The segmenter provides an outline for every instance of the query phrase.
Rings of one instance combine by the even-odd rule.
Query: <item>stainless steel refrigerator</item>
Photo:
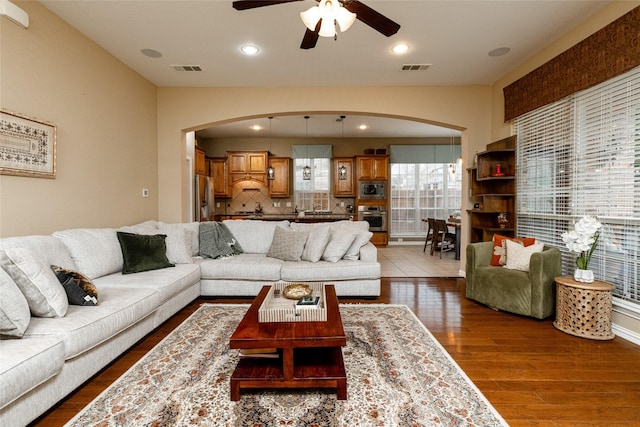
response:
[[[214,201],[214,189],[213,178],[208,176],[196,175],[195,178],[195,209],[194,209],[196,221],[207,221],[212,220],[215,212]]]

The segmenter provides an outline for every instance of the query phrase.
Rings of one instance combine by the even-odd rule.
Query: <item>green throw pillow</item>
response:
[[[170,267],[175,267],[169,261],[166,255],[166,235],[140,235],[132,233],[121,232],[117,232],[117,236],[121,246],[124,262],[122,274],[127,274],[159,269]]]

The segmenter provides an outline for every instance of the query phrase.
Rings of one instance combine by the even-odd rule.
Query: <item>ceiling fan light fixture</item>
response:
[[[318,22],[322,20],[320,29],[318,35],[324,37],[333,37],[337,34],[335,28],[336,22],[342,32],[346,31],[355,22],[356,14],[349,11],[341,6],[338,0],[321,0],[319,4],[310,8],[306,11],[300,13],[301,18],[306,27],[311,31],[315,31]]]

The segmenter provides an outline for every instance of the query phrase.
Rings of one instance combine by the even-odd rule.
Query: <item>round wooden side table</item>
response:
[[[597,280],[592,283],[583,283],[575,281],[572,277],[555,277],[555,281],[557,285],[556,308],[556,318],[553,324],[556,328],[566,333],[579,337],[598,340],[609,340],[614,338],[612,331],[612,292],[615,287],[611,284]]]

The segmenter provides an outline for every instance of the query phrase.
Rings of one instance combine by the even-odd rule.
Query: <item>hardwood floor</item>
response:
[[[552,325],[552,319],[539,321],[493,310],[469,300],[464,295],[464,279],[422,278],[407,279],[382,278],[382,296],[376,300],[342,299],[342,303],[395,303],[408,305],[451,355],[511,426],[640,426],[640,347],[620,338],[609,341],[593,341],[571,336],[557,330]],[[209,299],[199,298],[189,305],[148,336],[34,424],[38,426],[59,426],[65,423],[192,313],[204,302],[217,303],[251,302],[250,299]]]

